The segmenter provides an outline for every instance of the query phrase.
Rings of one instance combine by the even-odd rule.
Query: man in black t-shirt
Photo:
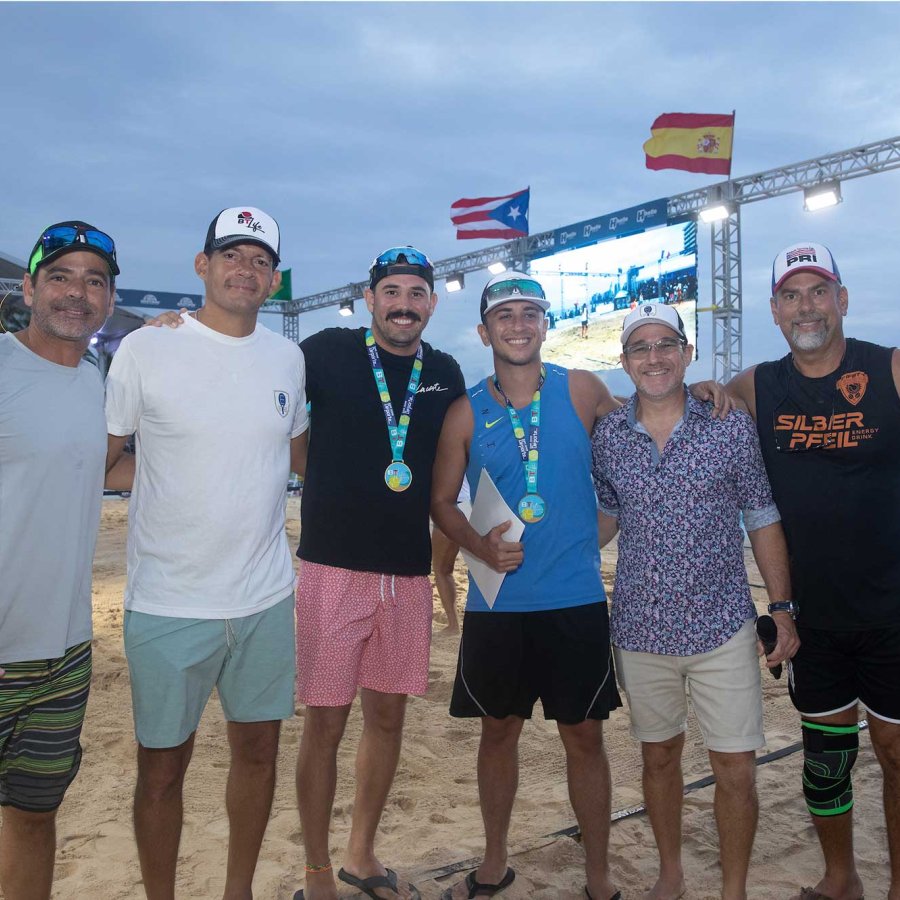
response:
[[[417,898],[418,892],[379,862],[374,853],[374,838],[398,762],[407,694],[426,693],[432,616],[429,521],[432,468],[445,410],[465,389],[457,362],[420,340],[437,302],[432,263],[412,246],[387,250],[374,260],[365,299],[373,321],[368,329],[329,328],[302,341],[312,422],[305,475],[299,554],[302,561],[297,594],[298,697],[307,707],[297,766],[298,801],[306,854],[306,888],[294,897],[312,900],[337,897],[329,856],[329,823],[335,791],[337,751],[356,691],[362,690],[363,730],[356,763],[357,784],[351,833],[339,879],[372,896]]]
[[[792,352],[780,360],[752,367],[734,378],[727,388],[755,417],[763,455],[789,548],[793,600],[769,605],[773,614],[796,614],[801,647],[789,665],[791,698],[801,715],[805,760],[802,788],[822,847],[827,868],[815,888],[802,888],[799,900],[857,900],[864,894],[853,856],[851,770],[859,748],[858,704],[867,708],[871,740],[884,774],[884,796],[891,869],[889,900],[900,899],[900,551],[900,350],[844,337],[841,323],[848,309],[848,294],[829,249],[806,241],[782,250],[773,263],[771,310]]]

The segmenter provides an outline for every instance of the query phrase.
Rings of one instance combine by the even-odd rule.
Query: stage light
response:
[[[498,261],[497,262],[491,263],[488,267],[488,271],[493,275],[498,275],[507,270],[507,266],[502,262]]]
[[[728,204],[720,202],[709,206],[699,211],[699,217],[704,223],[709,224],[724,220],[733,212],[733,207]]]
[[[354,314],[354,300],[347,300],[345,301],[341,301],[339,305],[339,315],[344,316],[350,316]]]
[[[451,293],[460,291],[464,288],[465,282],[463,273],[457,273],[446,278],[445,282],[445,286],[448,293]]]
[[[829,182],[816,185],[810,188],[804,189],[804,210],[809,211],[816,211],[836,205],[842,201],[840,182]]]

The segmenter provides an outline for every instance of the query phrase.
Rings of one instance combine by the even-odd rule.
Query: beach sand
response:
[[[94,571],[94,682],[83,736],[84,762],[59,815],[55,899],[129,900],[143,896],[131,824],[131,799],[135,776],[135,754],[127,667],[122,646],[122,597],[124,585],[127,500],[105,501]],[[380,830],[377,848],[381,860],[418,884],[424,900],[433,899],[468,870],[463,865],[482,850],[482,832],[475,773],[479,722],[449,718],[447,708],[455,672],[457,638],[442,634],[443,616],[435,593],[435,631],[428,695],[410,700],[401,762]],[[512,819],[510,863],[518,874],[504,898],[584,898],[583,851],[575,839],[553,834],[575,825],[568,802],[563,752],[554,726],[537,713],[522,735],[520,788]],[[221,709],[214,697],[201,723],[185,790],[185,822],[179,861],[177,897],[219,899],[223,889],[228,825],[223,802],[229,753]],[[794,753],[758,769],[761,814],[750,876],[751,898],[787,898],[819,879],[821,855],[800,794],[801,753]],[[254,884],[255,896],[264,900],[289,900],[302,884],[304,858],[295,803],[293,770],[302,723],[303,709],[283,727],[275,801]],[[867,734],[862,734],[860,758],[854,771],[857,855],[868,898],[884,897],[888,882],[886,835],[881,806],[881,777]],[[717,897],[719,884],[712,786],[689,793],[684,804],[684,855],[689,899]],[[638,898],[656,879],[655,848],[647,816],[640,814],[614,822],[611,831],[611,872],[625,899]],[[628,715],[623,708],[604,726],[613,775],[613,812],[641,802],[639,750],[628,734]],[[353,710],[339,758],[339,781],[332,831],[332,858],[337,869],[347,839],[353,802],[353,761],[360,728],[359,709]],[[797,743],[800,730],[784,684],[765,673],[767,752]],[[707,776],[709,765],[694,723],[685,744],[685,783]],[[290,543],[297,545],[299,500],[288,503]],[[604,578],[611,587],[615,550],[604,551]],[[460,604],[464,599],[465,573],[460,560],[456,567]],[[748,567],[751,584],[762,585],[752,560]],[[754,597],[761,605],[765,592],[754,586]],[[345,886],[342,896],[359,896]]]

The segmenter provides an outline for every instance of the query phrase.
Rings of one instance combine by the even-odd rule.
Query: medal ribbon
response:
[[[546,370],[542,364],[539,383],[532,399],[530,411],[530,421],[531,431],[527,441],[518,413],[506,395],[495,374],[493,380],[495,388],[505,402],[524,468],[527,495],[537,494],[538,475],[539,441],[541,390],[545,380]]]
[[[393,462],[402,462],[412,409],[421,377],[423,352],[421,342],[417,350],[399,422],[396,421],[389,392],[376,343],[371,329],[366,330],[365,341],[370,362],[382,405],[390,439]]]

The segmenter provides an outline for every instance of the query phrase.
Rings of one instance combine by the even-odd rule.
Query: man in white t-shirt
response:
[[[84,221],[67,221],[46,228],[33,248],[23,280],[23,296],[32,316],[25,330],[0,334],[0,641],[0,893],[8,900],[50,900],[55,857],[55,824],[59,806],[78,771],[82,755],[80,738],[91,680],[91,569],[100,516],[105,440],[102,382],[97,368],[82,357],[113,308],[118,267],[113,239]]]
[[[182,824],[182,788],[201,714],[215,686],[226,717],[232,759],[225,801],[231,826],[224,898],[248,897],[272,801],[280,723],[294,712],[293,564],[284,529],[287,481],[305,451],[307,425],[304,359],[299,347],[256,323],[259,308],[279,284],[279,229],[274,219],[252,206],[223,210],[211,223],[203,251],[195,257],[195,270],[205,285],[205,304],[178,328],[145,328],[126,336],[114,358],[107,381],[108,467],[119,458],[128,435],[136,433],[136,469],[129,510],[128,575],[125,599],[125,646],[131,678],[138,761],[134,822],[145,892],[150,900],[174,899],[177,856]]]

